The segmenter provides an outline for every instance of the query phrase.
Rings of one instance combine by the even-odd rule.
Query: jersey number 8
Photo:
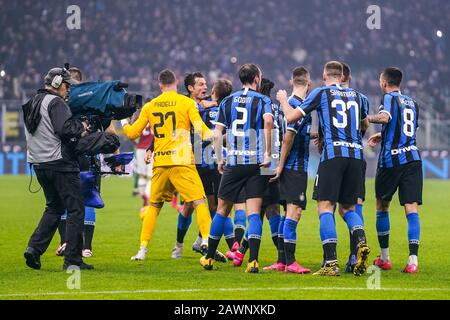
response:
[[[415,128],[414,127],[414,112],[412,109],[406,108],[403,111],[403,131],[405,135],[409,137],[413,137],[414,135]]]

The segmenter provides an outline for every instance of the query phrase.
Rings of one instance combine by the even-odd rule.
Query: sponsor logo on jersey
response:
[[[403,148],[397,149],[390,150],[392,155],[397,155],[408,152],[413,150],[417,151],[418,149],[418,147],[414,146],[408,146]]]
[[[169,156],[176,155],[176,151],[175,150],[172,150],[168,151],[161,151],[155,152],[155,156]]]
[[[257,155],[257,153],[256,151],[246,150],[228,150],[228,155],[231,156],[253,156]]]
[[[363,149],[362,145],[357,143],[341,141],[334,141],[333,144],[333,146],[337,147],[341,146],[351,148],[359,149]]]

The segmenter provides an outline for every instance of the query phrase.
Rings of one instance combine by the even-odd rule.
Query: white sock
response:
[[[381,248],[381,260],[384,261],[389,260],[389,248]]]
[[[151,179],[149,179],[151,178],[147,179],[147,181],[145,189],[145,196],[146,194],[149,198],[150,197],[151,187]]]
[[[195,244],[200,246],[202,243],[202,238],[198,236],[194,243]]]
[[[408,265],[414,264],[418,266],[418,257],[415,255],[410,255],[408,259]]]
[[[141,176],[138,180],[138,190],[141,196],[145,196],[146,192],[145,194],[147,182],[145,178],[141,178]]]

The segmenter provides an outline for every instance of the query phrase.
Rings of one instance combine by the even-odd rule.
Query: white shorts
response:
[[[145,161],[146,150],[144,149],[136,149],[135,168],[135,172],[140,175],[143,175],[149,178],[152,177],[153,158],[150,164],[146,164]]]

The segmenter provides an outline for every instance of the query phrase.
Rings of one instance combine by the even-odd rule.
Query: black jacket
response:
[[[69,107],[61,97],[57,96],[50,103],[48,107],[48,113],[55,133],[61,140],[61,151],[62,159],[36,164],[34,164],[35,169],[46,169],[58,171],[73,172],[79,172],[79,167],[77,157],[74,152],[74,148],[82,134],[85,130],[82,122],[78,119],[73,118]],[[40,109],[43,98],[48,94],[57,95],[47,89],[40,89],[34,97],[23,106],[24,118],[26,128],[32,135],[37,128],[41,119]]]

